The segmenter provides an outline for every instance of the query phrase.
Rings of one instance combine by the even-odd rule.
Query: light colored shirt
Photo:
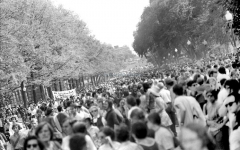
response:
[[[129,141],[121,143],[119,149],[117,150],[143,150],[143,148],[139,146],[135,143]]]
[[[170,91],[166,90],[167,89],[162,89],[160,92],[160,94],[165,103],[167,103],[171,102]]]
[[[198,119],[199,123],[201,122],[204,126],[206,124],[206,120],[202,110],[199,104],[196,100],[196,99],[190,96],[179,96],[175,98],[174,105],[178,111],[184,111],[185,113],[185,118],[181,118],[184,124],[185,125],[193,122],[198,120],[194,120],[194,115],[199,118]]]
[[[229,140],[230,146],[230,150],[237,150],[235,149],[240,148],[240,128],[237,129],[233,131],[232,132],[230,135]]]
[[[62,146],[61,146],[63,150],[70,150],[69,146],[69,142],[70,136],[67,136],[63,138],[62,141]]]
[[[174,148],[173,134],[170,132],[171,131],[165,128],[161,127],[155,132],[155,140],[157,143],[160,149],[162,147],[166,150]]]
[[[12,134],[14,135],[10,136],[10,141],[12,149],[12,150],[17,149],[23,148],[24,140],[25,142],[26,135],[21,133],[20,131],[18,135],[16,134]],[[12,144],[16,143],[17,139],[18,139],[18,141],[16,145],[15,146],[16,147],[12,147],[15,145]],[[20,136],[19,139],[18,138],[18,136]]]
[[[113,147],[112,147],[108,144],[104,144],[98,148],[100,149],[98,150],[118,150],[121,144],[117,142],[114,141],[111,143]]]
[[[218,93],[218,97],[217,101],[222,104],[227,97],[229,93],[228,92],[225,88],[221,88],[220,92]]]

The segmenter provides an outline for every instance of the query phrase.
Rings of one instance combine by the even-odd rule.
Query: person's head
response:
[[[92,108],[91,106],[89,110],[91,114],[95,119],[98,115],[98,107],[96,106],[92,106]]]
[[[174,80],[173,80],[169,78],[168,78],[164,80],[165,82],[165,84],[167,88],[171,88],[174,84]]]
[[[221,74],[226,74],[226,70],[222,65],[220,68],[219,66],[218,72]]]
[[[136,108],[134,109],[133,109],[130,115],[131,122],[133,123],[140,120],[143,121],[145,121],[145,115],[142,109],[140,108]]]
[[[127,126],[122,124],[123,125],[120,125],[118,129],[116,131],[116,135],[117,141],[122,142],[120,143],[128,141],[130,137],[130,135],[129,130]]]
[[[77,133],[70,137],[69,142],[69,146],[70,150],[87,150],[87,142],[84,134]]]
[[[139,139],[141,140],[146,138],[148,133],[148,129],[146,123],[142,121],[138,121],[134,123],[133,122],[132,129],[132,133],[135,139]]]
[[[231,79],[239,79],[239,74],[237,70],[233,70],[230,75]]]
[[[50,107],[49,106],[45,112],[45,114],[48,118],[48,116],[52,116],[53,114],[53,109]]]
[[[102,128],[101,129],[98,135],[98,136],[100,139],[102,144],[107,144],[108,142],[107,137],[111,137],[110,138],[113,142],[115,139],[115,133],[113,129],[107,126]]]
[[[37,116],[41,116],[43,111],[41,109],[37,109],[36,114]]]
[[[211,89],[210,91],[209,89],[206,93],[207,100],[212,103],[214,103],[217,99],[217,92],[216,91]]]
[[[60,104],[57,108],[58,112],[62,112],[62,110],[63,110],[61,105]]]
[[[35,134],[41,142],[47,142],[51,140],[53,140],[53,138],[54,134],[53,129],[49,123],[45,122],[41,122],[37,127],[35,131]]]
[[[120,107],[124,107],[125,105],[125,99],[124,98],[122,99],[121,100],[119,104]]]
[[[77,133],[88,134],[86,124],[83,122],[77,122],[73,124],[73,133],[76,134]]]
[[[69,105],[71,106],[67,108],[68,113],[71,114],[76,114],[77,112],[77,108],[78,108],[77,104],[73,103]]]
[[[175,95],[179,96],[183,95],[183,91],[184,93],[182,85],[178,84],[177,84],[173,86],[173,90],[174,94],[177,94]]]
[[[126,102],[129,108],[136,106],[137,103],[135,97],[134,97],[131,95],[130,95],[126,98]]]
[[[187,85],[188,89],[192,91],[192,92],[195,91],[196,91],[196,87],[198,87],[198,83],[196,81],[192,80],[191,80],[187,82]]]
[[[224,87],[225,81],[226,83],[226,79],[224,78],[220,80],[221,87]]]
[[[92,119],[89,117],[88,117],[84,119],[85,124],[88,129],[92,124]]]
[[[33,118],[31,121],[31,124],[32,128],[36,128],[38,124],[38,123],[37,119]]]
[[[197,81],[197,79],[201,77],[201,75],[197,73],[197,74],[194,75],[193,79],[196,83]]]
[[[21,128],[19,124],[13,124],[12,129],[15,133],[18,133]]]
[[[73,134],[73,130],[72,127],[73,125],[76,121],[69,118],[70,119],[66,119],[63,123],[63,131],[66,135],[70,135]]]
[[[30,104],[30,106],[28,106],[32,109],[34,109],[33,104]]]
[[[179,137],[181,145],[184,150],[204,150],[202,149],[214,150],[214,145],[211,139],[211,138],[208,133],[207,128],[203,126],[200,124],[195,123],[191,123],[182,128],[181,132]]]
[[[224,88],[227,90],[229,94],[232,93],[238,93],[239,89],[239,82],[238,81],[234,79],[230,79],[230,80],[225,81]]]
[[[234,93],[229,94],[228,96],[225,100],[225,105],[229,112],[234,113],[238,111],[240,111],[239,109],[240,107],[240,97],[239,93],[234,92]]]
[[[13,122],[14,125],[17,121],[17,120],[16,116],[12,116],[14,117],[11,117],[11,121]]]
[[[44,145],[38,140],[36,136],[30,136],[26,138],[24,142],[24,146],[23,150],[44,150]]]
[[[110,100],[105,100],[103,104],[103,106],[104,110],[108,110],[113,108],[113,102]]]
[[[215,69],[213,69],[208,72],[209,77],[213,77],[216,78],[218,73]]]
[[[198,85],[203,85],[204,81],[204,78],[200,77],[199,77],[196,82],[197,82]]]
[[[155,112],[151,113],[150,113],[147,118],[148,122],[147,123],[148,128],[153,130],[156,131],[159,127],[161,124],[161,119],[159,114]]]
[[[148,83],[143,83],[142,85],[144,93],[145,92],[147,92],[147,91],[150,87]]]

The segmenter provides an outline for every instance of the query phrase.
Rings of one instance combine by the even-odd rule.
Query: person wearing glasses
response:
[[[38,140],[36,136],[30,136],[27,138],[26,139],[24,143],[24,147],[23,150],[44,150],[44,145]]]
[[[103,117],[101,116],[99,112],[99,108],[96,106],[91,106],[89,110],[92,117],[92,123],[93,125],[98,127],[99,129],[104,126],[105,121]]]

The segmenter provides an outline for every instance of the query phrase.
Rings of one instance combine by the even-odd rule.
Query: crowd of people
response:
[[[153,73],[149,72],[144,76],[118,78],[111,82],[98,87],[98,89],[79,94],[79,96],[72,96],[66,99],[47,100],[36,104],[30,104],[28,110],[21,107],[1,109],[0,132],[0,150],[98,150],[188,150],[240,150],[240,97],[239,92],[240,88],[239,71],[240,66],[237,55],[227,55],[216,59],[205,61],[202,66],[197,66],[193,64],[186,64],[175,66],[169,71],[158,71]]]

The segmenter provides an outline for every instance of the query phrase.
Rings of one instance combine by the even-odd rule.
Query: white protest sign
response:
[[[76,93],[76,89],[71,89],[73,90],[61,91],[52,91],[54,99],[59,98],[65,99],[70,97],[71,96],[76,96],[77,94]]]

